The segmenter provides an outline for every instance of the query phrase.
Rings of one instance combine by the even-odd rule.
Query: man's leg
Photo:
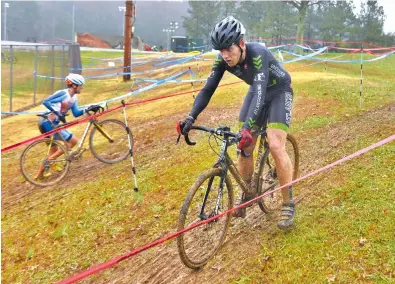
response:
[[[270,151],[275,161],[276,169],[280,185],[286,184],[292,181],[292,176],[293,170],[292,163],[286,151],[286,146],[285,148],[287,132],[279,129],[268,129],[268,139]],[[295,214],[295,205],[292,196],[292,187],[293,186],[282,188],[283,205],[281,211],[281,216],[280,220],[277,225],[279,229],[287,229],[293,226],[293,222]]]
[[[44,165],[42,164],[40,164],[38,171],[35,177],[35,179],[38,179],[42,177],[44,172]],[[54,147],[53,145],[49,151],[49,156],[51,156],[52,155],[58,151],[58,147],[55,145]]]
[[[292,177],[293,171],[292,163],[286,151],[286,140],[287,134],[285,131],[278,129],[272,129],[268,128],[268,140],[270,151],[275,161],[276,169],[280,185],[286,184],[292,181]],[[290,203],[290,193],[289,188],[282,188],[283,203]]]
[[[254,167],[253,153],[255,148],[256,142],[258,137],[254,136],[253,136],[252,140],[252,144],[244,149],[242,150],[248,155],[250,156],[246,157],[245,157],[240,154],[239,154],[237,162],[237,168],[241,176],[246,183],[249,184],[251,183]]]
[[[250,155],[249,157],[244,157],[240,154],[237,161],[237,168],[243,179],[248,183],[252,182],[251,181],[254,169],[253,154],[257,139],[257,137],[253,136],[251,145],[244,149],[244,152]],[[242,107],[240,111],[239,117],[240,129],[247,118],[248,113],[254,94],[251,86],[244,100]]]
[[[293,93],[291,87],[274,93],[270,108],[268,130],[268,141],[271,154],[275,161],[276,169],[280,185],[282,185],[292,182],[293,168],[292,163],[286,151],[286,139],[292,116],[292,109]],[[277,224],[280,229],[285,229],[289,228],[293,225],[293,221],[295,214],[295,205],[292,196],[292,186],[290,186],[282,189],[283,204],[281,212],[281,218],[278,224]]]
[[[73,134],[69,140],[65,142],[67,149],[72,149],[78,142],[78,140]],[[63,150],[62,149],[58,149],[57,151],[48,157],[48,160],[53,160],[60,156],[64,154]]]
[[[61,148],[55,147],[51,147],[50,153],[47,159],[49,161],[53,160],[60,156],[64,154],[64,152]],[[66,135],[71,135],[71,139],[70,137],[69,140],[64,143],[66,144],[65,146],[69,149],[73,148],[78,142],[78,140],[75,136],[70,133]],[[38,172],[35,178],[35,179],[39,179],[43,177],[44,171],[44,166],[42,163],[39,168]]]
[[[242,150],[249,156],[245,157],[240,153],[238,156],[237,165],[237,169],[243,179],[248,186],[250,186],[254,170],[254,161],[253,154],[258,137],[253,136],[251,145]],[[255,197],[255,192],[239,192],[242,196],[236,202],[236,206],[246,202]],[[246,207],[243,207],[234,211],[233,216],[236,217],[240,217],[244,218],[246,215]]]

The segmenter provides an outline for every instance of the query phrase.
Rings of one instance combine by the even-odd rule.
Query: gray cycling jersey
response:
[[[279,63],[268,49],[259,43],[246,43],[246,56],[245,60],[234,67],[230,67],[219,54],[215,60],[210,74],[204,87],[199,93],[195,100],[190,116],[196,119],[199,114],[203,111],[208,104],[226,70],[235,75],[251,86],[249,91],[253,93],[253,96],[243,128],[250,129],[255,125],[263,108],[267,92],[285,87],[291,86],[291,78],[289,74]]]

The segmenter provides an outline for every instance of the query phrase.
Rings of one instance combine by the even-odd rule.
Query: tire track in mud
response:
[[[182,263],[179,257],[176,242],[172,241],[151,249],[124,261],[112,268],[110,275],[102,277],[97,275],[83,281],[83,283],[209,283],[225,283],[232,279],[240,277],[246,268],[242,266],[246,260],[257,257],[260,252],[261,238],[262,234],[276,235],[282,233],[275,227],[278,216],[264,215],[257,206],[247,209],[247,216],[244,220],[232,219],[231,226],[223,246],[216,255],[205,267],[196,271],[186,268]],[[359,136],[370,136],[377,137],[377,142],[381,135],[385,137],[395,133],[395,103],[384,107],[363,113],[361,116],[357,116],[323,128],[307,132],[298,133],[296,137],[301,151],[301,176],[326,164],[328,159],[345,144],[352,142]],[[308,179],[301,186],[305,186],[302,194],[299,195],[299,200],[305,196],[314,194],[307,185],[311,183]],[[265,260],[258,260],[262,265],[262,271],[266,268]]]
[[[82,283],[156,283],[224,283],[233,276],[235,271],[239,271],[243,263],[246,258],[256,256],[260,250],[259,245],[260,237],[263,232],[275,232],[275,217],[267,216],[257,206],[253,206],[248,211],[246,219],[233,219],[226,239],[219,253],[203,268],[199,270],[193,270],[185,267],[182,263],[179,257],[176,242],[172,241],[154,248],[122,262],[112,269],[111,275],[100,280],[100,276],[86,279]],[[246,254],[240,254],[240,251],[249,252]]]

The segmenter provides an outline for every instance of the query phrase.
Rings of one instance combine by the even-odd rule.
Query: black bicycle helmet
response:
[[[235,42],[237,45],[242,38],[245,32],[243,25],[236,19],[232,16],[229,16],[224,19],[215,25],[215,26],[211,32],[211,42],[214,49],[217,50],[228,48],[230,48]]]

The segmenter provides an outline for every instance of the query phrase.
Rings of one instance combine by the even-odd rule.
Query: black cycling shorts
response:
[[[265,104],[269,111],[267,124],[268,128],[279,129],[283,130],[286,132],[288,132],[291,123],[292,115],[293,91],[291,87],[283,87],[268,91],[266,94]],[[247,118],[248,112],[254,94],[251,91],[251,86],[244,100],[243,106],[240,111],[239,118],[240,122],[244,123]],[[265,109],[263,109],[261,114],[257,121],[256,125],[259,127],[263,126]]]

